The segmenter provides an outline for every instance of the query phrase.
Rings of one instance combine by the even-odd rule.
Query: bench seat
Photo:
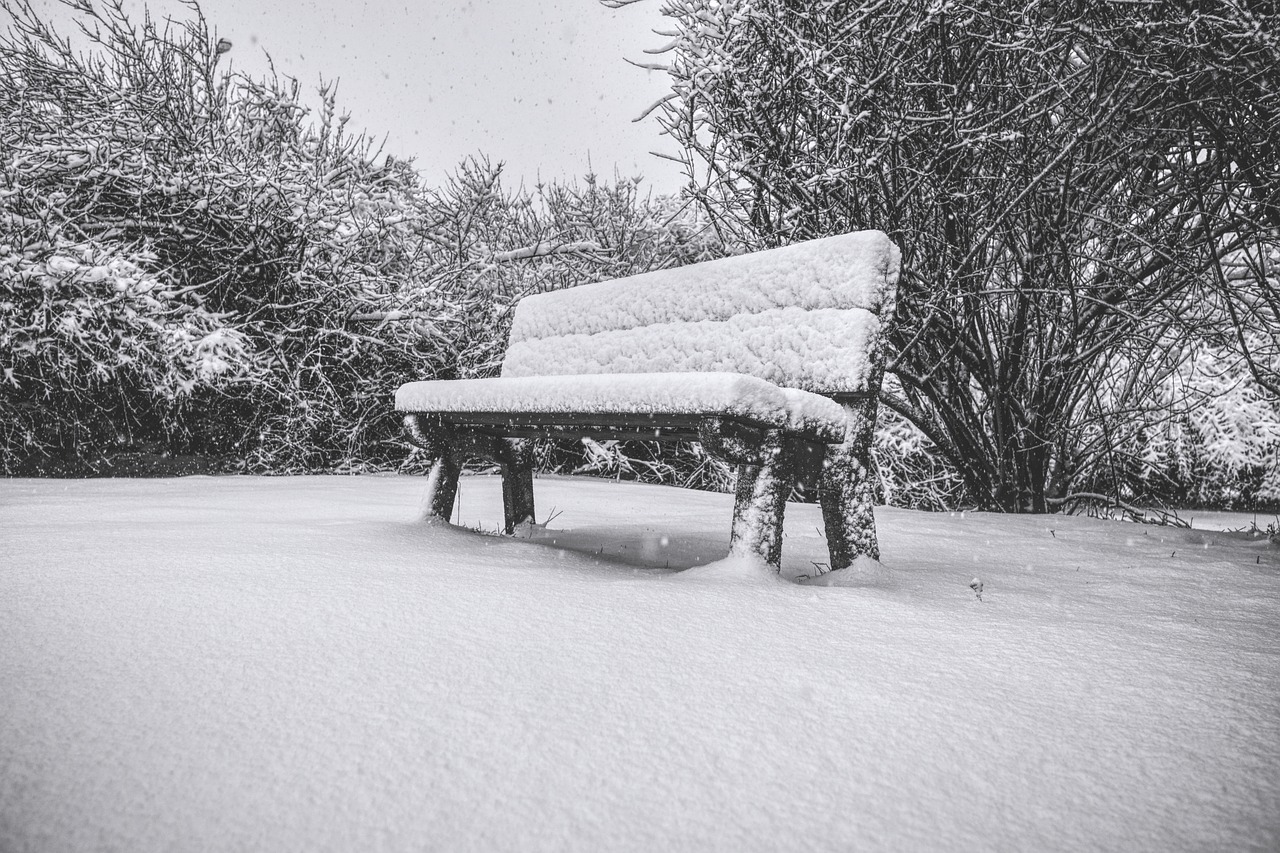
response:
[[[843,442],[847,420],[844,408],[829,398],[796,389],[784,389],[757,377],[737,373],[711,372],[707,373],[637,373],[504,377],[484,379],[423,381],[404,384],[396,393],[396,409],[409,412],[431,412],[445,422],[470,425],[542,426],[563,434],[580,427],[583,435],[614,426],[634,425],[635,438],[696,438],[696,434],[674,436],[672,431],[694,429],[704,418],[722,418],[757,427],[785,429],[806,440],[823,444]]]

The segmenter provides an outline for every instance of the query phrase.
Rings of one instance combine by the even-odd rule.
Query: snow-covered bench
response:
[[[817,486],[833,570],[847,566],[859,555],[878,556],[867,463],[883,369],[881,335],[893,312],[900,253],[883,232],[867,231],[528,297],[519,303],[499,378],[411,382],[398,389],[396,403],[412,440],[436,458],[428,497],[430,514],[446,520],[451,516],[462,462],[471,455],[490,459],[502,467],[506,532],[534,519],[533,482],[529,438],[547,436],[700,441],[708,452],[737,465],[738,478],[730,541],[731,554],[756,553],[775,568],[779,567],[785,502],[796,482]]]

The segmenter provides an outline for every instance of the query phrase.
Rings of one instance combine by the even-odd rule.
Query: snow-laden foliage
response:
[[[951,510],[969,505],[962,479],[934,444],[912,423],[883,405],[879,410],[877,426],[872,447],[878,501],[888,505],[934,511]],[[890,385],[893,378],[887,377]]]
[[[396,425],[385,404],[398,377],[437,370],[448,342],[424,337],[411,325],[362,325],[354,317],[383,308],[423,274],[417,235],[419,192],[416,173],[390,161],[379,163],[365,137],[348,134],[328,91],[318,121],[308,122],[295,85],[218,71],[225,44],[216,43],[199,12],[185,24],[132,23],[117,5],[76,4],[83,45],[54,34],[26,2],[4,3],[13,23],[0,44],[0,192],[0,237],[13,261],[5,264],[6,312],[23,322],[8,339],[4,405],[45,429],[10,435],[5,467],[24,456],[58,453],[82,455],[117,443],[156,442],[168,450],[230,453],[260,466],[286,470],[385,460]],[[447,315],[451,307],[424,287],[418,300]],[[90,394],[88,376],[103,390],[107,403]]]
[[[1211,279],[1217,290],[1217,327],[1220,336],[1230,339],[1229,348],[1239,354],[1251,377],[1272,399],[1280,400],[1280,211],[1276,211],[1275,225],[1270,237],[1231,253],[1215,265]],[[1277,116],[1276,136],[1280,138],[1280,116]],[[1280,189],[1277,189],[1277,207],[1280,207]],[[1280,162],[1273,166],[1280,172]]]
[[[1134,431],[1136,458],[1141,459],[1140,480],[1128,488],[1133,495],[1151,494],[1173,504],[1243,508],[1280,505],[1280,401],[1270,398],[1254,379],[1247,363],[1234,348],[1201,344],[1187,351],[1186,357],[1162,387],[1164,400],[1193,399],[1199,402],[1179,412],[1177,417],[1163,419]]]
[[[522,295],[740,252],[760,241],[711,201],[719,185],[698,174],[704,206],[644,197],[634,179],[504,188],[500,166],[470,160],[443,187],[425,187],[411,163],[382,155],[362,134],[350,133],[329,89],[311,114],[292,80],[256,80],[228,71],[229,57],[194,5],[187,22],[128,21],[113,3],[65,4],[89,30],[73,43],[51,31],[35,6],[22,0],[0,0],[9,27],[0,37],[0,452],[4,470],[39,470],[54,456],[97,465],[100,452],[129,447],[220,456],[262,470],[341,470],[398,465],[410,454],[391,409],[394,387],[416,378],[493,376],[503,355],[512,306]],[[1188,352],[1208,379],[1169,384],[1183,360],[1125,357],[1152,370],[1146,401],[1118,406],[1105,431],[1087,406],[1075,425],[1084,442],[1110,442],[1079,488],[1124,480],[1128,494],[1203,501],[1270,496],[1277,481],[1266,407],[1245,376],[1278,368],[1276,249],[1247,245],[1198,278],[1234,300],[1204,296],[1200,313],[1176,305],[1160,319],[1196,332],[1202,342]],[[1242,165],[1229,203],[1242,206],[1264,196],[1277,159],[1265,156],[1275,92],[1253,46],[1272,31],[1219,14],[1179,43],[1176,20],[1153,35],[1143,73],[1167,86],[1188,85],[1187,98],[1213,84],[1213,74],[1185,75],[1181,65],[1220,42],[1240,45],[1229,71],[1236,119],[1218,122],[1221,139],[1238,143]],[[934,508],[975,503],[945,447],[886,413],[876,447],[886,499]],[[689,445],[673,455],[635,442],[549,447],[540,450],[542,467],[725,489],[733,473]],[[785,81],[817,96],[825,91],[809,73],[832,57],[810,50]],[[691,33],[715,37],[718,17],[761,3],[723,3]],[[711,53],[690,68],[701,86],[725,80]],[[778,54],[755,54],[761,68],[806,43],[779,30]],[[748,189],[750,174],[719,157],[707,163]],[[822,154],[803,122],[791,122],[799,150]],[[879,114],[839,116],[842,140]],[[765,78],[742,104],[768,105]],[[976,397],[981,418],[993,413],[991,394]],[[1119,381],[1097,399],[1118,400],[1127,386]],[[765,204],[784,184],[759,184]],[[775,209],[795,220],[806,208],[791,204]],[[698,122],[715,115],[702,92]],[[968,339],[940,337],[959,353]],[[965,399],[971,386],[960,385],[951,399]],[[1008,294],[977,294],[997,305]],[[1222,400],[1194,403],[1210,390]]]
[[[243,334],[155,269],[156,256],[142,252],[124,254],[118,247],[92,242],[29,244],[22,253],[0,245],[0,368],[5,388],[0,394],[0,445],[9,449],[76,442],[73,430],[122,429],[156,416],[170,426],[180,417],[181,403],[199,390],[229,388],[264,377],[266,365]]]

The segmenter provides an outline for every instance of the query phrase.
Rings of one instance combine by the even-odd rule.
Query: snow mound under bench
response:
[[[396,409],[405,412],[430,412],[504,414],[655,415],[723,416],[815,434],[832,443],[843,440],[847,418],[842,406],[827,398],[801,390],[781,388],[760,378],[736,373],[711,372],[707,373],[646,373],[509,377],[483,379],[423,381],[405,384],[396,392]]]

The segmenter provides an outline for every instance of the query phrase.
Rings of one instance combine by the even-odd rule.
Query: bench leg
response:
[[[755,488],[760,466],[756,464],[738,463],[736,467],[735,498],[731,529],[731,549],[745,536],[745,532],[749,526]]]
[[[501,469],[503,481],[504,519],[505,533],[512,534],[517,526],[534,520],[533,481],[533,443],[527,440],[499,438],[483,431],[449,426],[432,417],[411,413],[404,417],[404,426],[411,441],[436,459],[430,475],[427,498],[427,517],[449,520],[454,506],[463,460],[469,457],[480,457],[497,463]]]
[[[859,556],[864,555],[879,560],[879,549],[874,516],[874,485],[871,475],[870,449],[875,422],[875,400],[845,405],[848,421],[845,440],[842,444],[829,446],[819,488],[819,500],[821,505],[832,570],[846,568]]]
[[[431,471],[428,482],[428,490],[426,500],[428,518],[437,518],[447,522],[451,518],[456,497],[461,469],[460,461],[454,453],[446,452],[438,458]]]
[[[786,504],[795,478],[794,465],[795,450],[781,430],[769,430],[765,434],[760,451],[760,465],[740,464],[730,539],[730,555],[757,555],[775,570],[780,569],[783,525]]]
[[[535,516],[533,485],[533,465],[532,442],[518,439],[503,439],[498,460],[502,471],[505,533],[511,535],[520,524],[534,522]]]
[[[414,413],[404,415],[403,423],[407,436],[412,443],[425,451],[429,458],[435,458],[429,477],[426,499],[426,518],[436,518],[446,521],[450,519],[456,497],[462,462],[455,433],[437,419]]]

